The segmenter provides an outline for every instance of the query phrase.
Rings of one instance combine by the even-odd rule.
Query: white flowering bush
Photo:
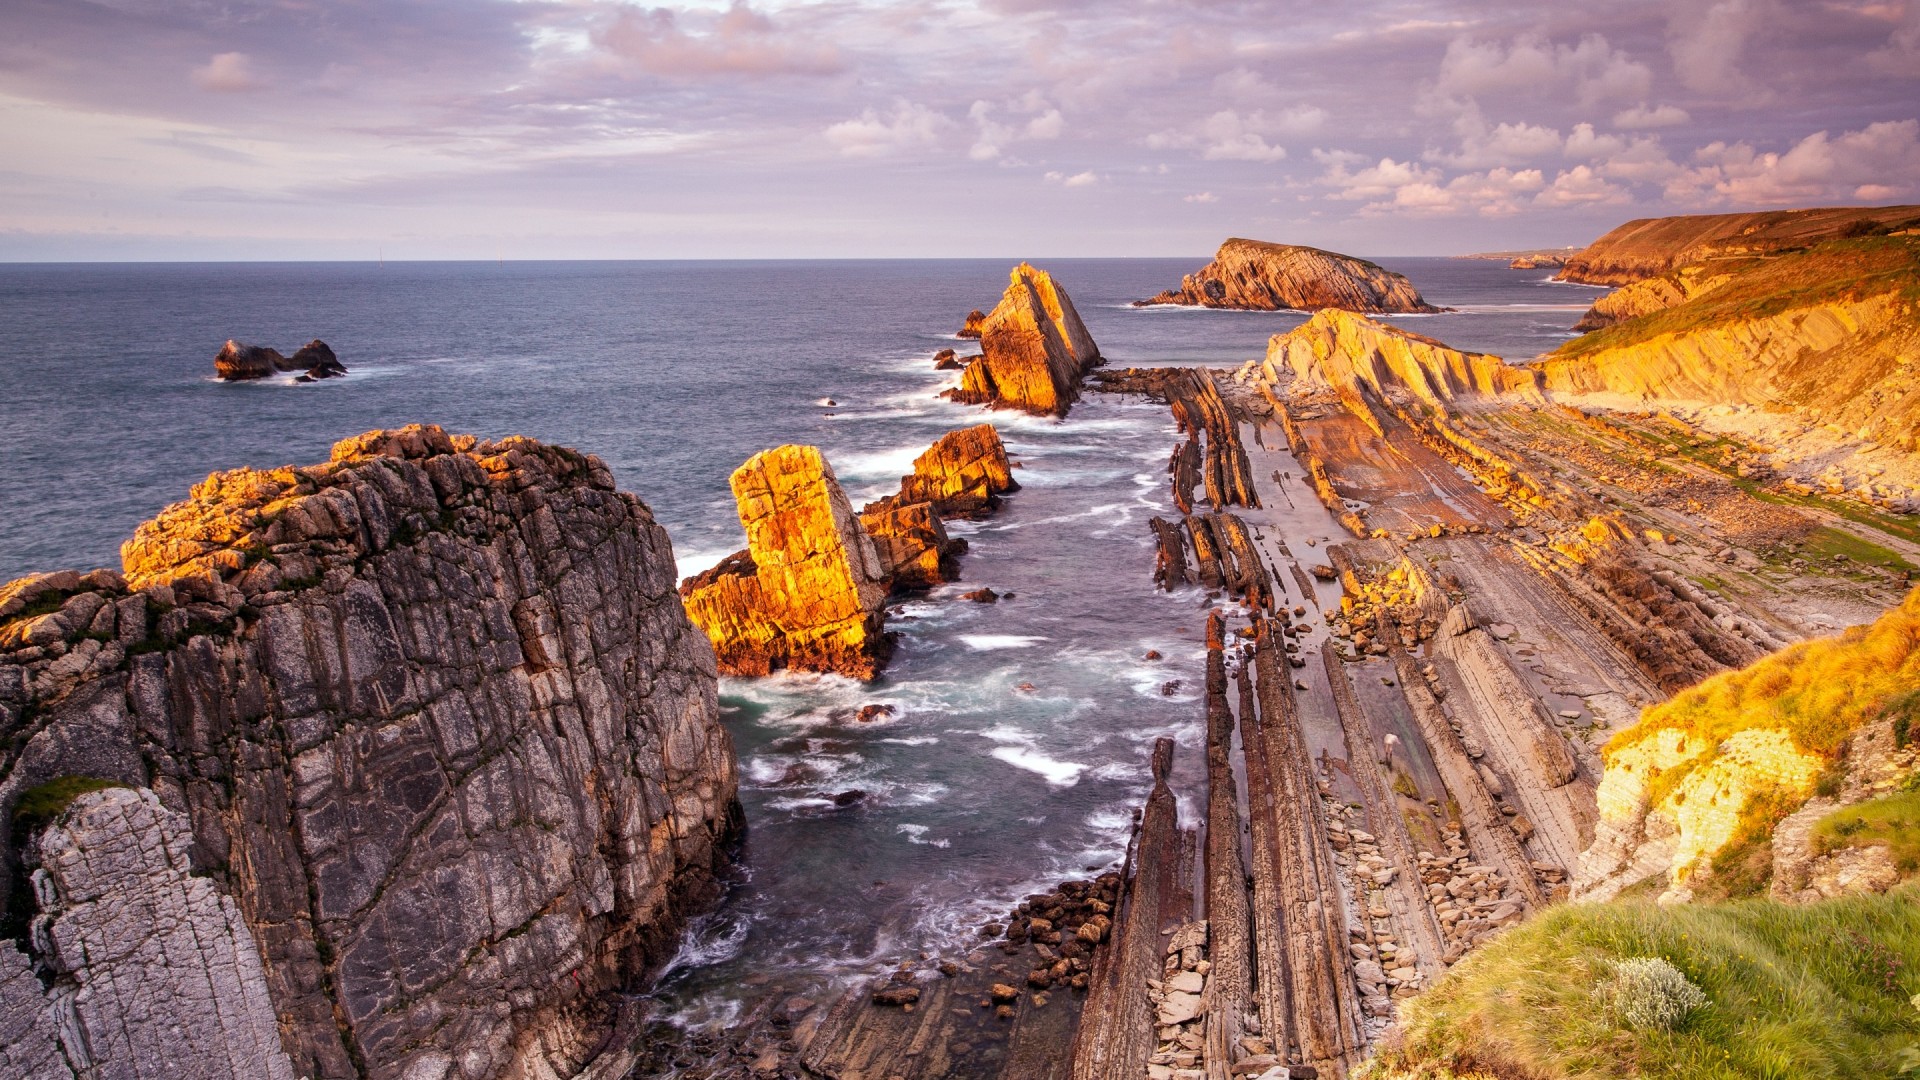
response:
[[[1615,962],[1613,966],[1613,1000],[1617,1015],[1629,1027],[1641,1030],[1672,1030],[1692,1013],[1710,1003],[1706,994],[1681,971],[1667,960],[1657,957],[1635,957]]]

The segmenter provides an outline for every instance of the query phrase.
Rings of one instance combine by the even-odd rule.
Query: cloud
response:
[[[1905,196],[1920,188],[1920,120],[1882,121],[1833,137],[1823,130],[1806,137],[1784,152],[1758,152],[1749,143],[1714,142],[1694,152],[1695,165],[1668,182],[1666,197],[1685,204],[1777,205],[1835,200],[1876,201]]]
[[[1211,192],[1207,191],[1187,195],[1183,197],[1183,201],[1190,203],[1201,204],[1214,203],[1219,201],[1217,196]]]
[[[1285,135],[1303,135],[1318,130],[1328,118],[1325,110],[1309,106],[1293,106],[1274,113],[1258,110],[1246,113],[1231,109],[1217,111],[1196,126],[1188,125],[1159,132],[1147,137],[1145,145],[1155,149],[1199,149],[1202,160],[1229,161],[1278,162],[1288,157],[1285,147],[1269,140]]]
[[[1558,130],[1542,126],[1505,122],[1489,127],[1479,116],[1477,109],[1472,109],[1455,126],[1463,135],[1460,149],[1452,153],[1428,153],[1427,159],[1467,168],[1482,168],[1499,165],[1510,165],[1562,152],[1563,138]]]
[[[1535,195],[1533,202],[1538,206],[1565,207],[1600,204],[1618,204],[1630,201],[1631,196],[1627,189],[1610,182],[1591,167],[1583,164],[1558,174],[1552,183]]]
[[[264,84],[253,72],[250,58],[243,52],[223,52],[213,56],[207,64],[194,68],[191,75],[194,84],[204,90],[216,92],[243,92],[261,88]]]
[[[836,48],[786,34],[767,16],[738,1],[713,19],[703,19],[703,32],[691,33],[681,26],[681,13],[669,8],[640,9],[621,7],[611,20],[591,35],[591,41],[609,54],[651,75],[693,79],[721,76],[830,75],[842,71],[846,63]]]
[[[969,158],[982,161],[999,159],[1010,144],[1021,141],[1046,141],[1060,138],[1067,127],[1064,114],[1035,92],[1017,101],[997,104],[983,100],[974,101],[968,111],[968,118],[976,125],[976,138],[969,151]],[[1001,122],[993,118],[1001,111],[1033,113],[1024,121]]]
[[[1703,93],[1771,97],[1765,87],[1755,85],[1739,68],[1749,39],[1773,14],[1768,0],[1679,0],[1671,20],[1668,49],[1677,75],[1686,87]]]
[[[1644,102],[1614,114],[1612,121],[1614,127],[1626,130],[1642,130],[1673,126],[1688,123],[1691,118],[1687,111],[1678,107],[1666,104],[1650,107]]]
[[[883,114],[872,108],[865,109],[859,117],[836,123],[825,129],[824,135],[844,156],[860,158],[882,157],[896,152],[935,145],[941,134],[952,122],[945,116],[925,106],[903,100],[896,103],[890,112]]]
[[[1431,93],[1441,102],[1471,100],[1483,95],[1520,91],[1536,93],[1549,86],[1571,85],[1580,104],[1590,106],[1606,100],[1645,100],[1651,88],[1652,72],[1647,66],[1612,46],[1601,33],[1586,33],[1574,45],[1557,44],[1534,34],[1521,34],[1508,45],[1461,36],[1450,42]]]
[[[1886,44],[1872,51],[1868,56],[1869,69],[1885,74],[1905,78],[1920,78],[1920,0],[1906,0],[1900,7],[1898,19],[1889,35]]]
[[[1050,171],[1043,175],[1045,180],[1068,188],[1076,188],[1090,186],[1098,183],[1101,177],[1091,170],[1069,175],[1058,171]]]

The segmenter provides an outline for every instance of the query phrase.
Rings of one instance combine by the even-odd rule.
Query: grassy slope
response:
[[[1700,1080],[1819,1077],[1843,1080],[1891,1077],[1900,1051],[1920,1042],[1920,1013],[1908,1001],[1920,988],[1920,893],[1909,887],[1881,896],[1854,897],[1798,907],[1761,900],[1664,907],[1646,902],[1561,905],[1508,932],[1472,955],[1429,991],[1403,1005],[1400,1014],[1401,1044],[1384,1049],[1358,1075],[1365,1080],[1483,1076],[1537,1080],[1636,1077]],[[1711,1002],[1674,1032],[1640,1032],[1616,1021],[1606,990],[1609,962],[1635,956],[1665,956],[1705,991]]]
[[[1791,309],[1864,298],[1898,290],[1909,306],[1920,301],[1920,237],[1900,236],[1829,241],[1806,250],[1777,256],[1715,263],[1715,267],[1739,270],[1733,281],[1692,301],[1633,319],[1572,339],[1551,354],[1546,360],[1576,358],[1637,345],[1656,338],[1774,315]]]

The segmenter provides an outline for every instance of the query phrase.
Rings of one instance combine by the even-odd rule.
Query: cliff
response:
[[[1641,314],[1565,344],[1534,366],[1555,395],[1603,394],[1621,396],[1634,403],[1675,402],[1750,406],[1791,419],[1795,426],[1831,425],[1853,437],[1901,451],[1920,449],[1920,378],[1909,361],[1920,341],[1920,236],[1834,240],[1806,251],[1740,263],[1721,263],[1726,275],[1684,272],[1622,292],[1647,301]],[[1652,292],[1690,297],[1661,308]]]
[[[1749,871],[1737,864],[1769,842],[1772,829],[1813,795],[1815,783],[1865,726],[1890,724],[1920,681],[1920,589],[1870,626],[1853,628],[1841,636],[1799,644],[1710,679],[1645,712],[1638,724],[1615,735],[1605,747],[1594,842],[1581,857],[1576,891],[1601,900],[1655,875],[1664,880],[1669,898],[1685,899],[1703,882]],[[1762,866],[1757,884],[1764,885],[1770,870]]]
[[[1891,233],[1920,227],[1920,205],[1861,208],[1851,207],[1637,219],[1618,226],[1569,259],[1556,279],[1594,285],[1623,285],[1708,260],[1772,255],[1802,249],[1830,239]]]
[[[274,350],[229,339],[214,359],[216,376],[223,381],[241,381],[267,378],[274,374],[298,371],[303,373],[295,381],[306,382],[345,375],[347,371],[326,343],[317,339],[300,348],[291,358]]]
[[[1679,305],[1729,282],[1735,276],[1722,264],[1704,264],[1684,267],[1670,273],[1634,282],[1609,292],[1594,303],[1572,329],[1583,333],[1604,328],[1635,318],[1656,313]]]
[[[1098,349],[1065,291],[1045,272],[1023,263],[1011,270],[1009,288],[981,326],[982,356],[965,367],[960,386],[946,393],[957,402],[1016,408],[1039,415],[1065,416],[1078,395],[1084,374],[1102,361]]]
[[[1310,391],[1331,389],[1346,397],[1358,393],[1362,387],[1381,398],[1408,394],[1424,404],[1445,408],[1462,398],[1500,397],[1537,405],[1545,404],[1538,374],[1526,368],[1510,365],[1497,356],[1457,351],[1434,340],[1343,310],[1321,310],[1304,324],[1287,333],[1273,336],[1260,371],[1267,384]]]
[[[23,1033],[0,1057],[5,1075],[301,1076],[335,1078],[558,1076],[622,1068],[620,992],[670,955],[688,912],[717,895],[716,875],[740,826],[732,749],[718,718],[713,656],[673,595],[671,543],[640,500],[619,491],[599,460],[518,437],[489,443],[418,426],[343,441],[324,465],[215,473],[123,546],[124,573],[46,573],[0,587],[0,808],[17,826],[4,853],[12,944],[0,944],[0,1031]]]
[[[723,674],[764,675],[783,668],[838,673],[860,679],[875,678],[891,648],[883,629],[883,603],[889,589],[888,571],[819,449],[789,444],[756,454],[732,474],[731,485],[749,547],[714,568],[684,581],[679,589],[689,617],[708,635]]]
[[[1181,287],[1135,305],[1170,304],[1253,310],[1295,309],[1305,311],[1333,308],[1363,312],[1431,312],[1439,310],[1426,302],[1406,278],[1367,261],[1314,248],[1233,238],[1221,244],[1213,261],[1196,273],[1183,278]]]

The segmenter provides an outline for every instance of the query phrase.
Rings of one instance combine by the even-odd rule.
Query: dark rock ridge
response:
[[[959,386],[944,393],[956,402],[1016,408],[1036,415],[1064,417],[1077,397],[1085,374],[1103,360],[1065,290],[1046,272],[1023,263],[1011,270],[1009,289],[981,325],[982,356],[965,367]]]
[[[276,350],[229,339],[214,359],[216,374],[222,381],[241,381],[267,378],[277,373],[302,372],[294,381],[307,382],[347,375],[347,370],[324,341],[316,339],[303,346],[291,357],[286,357]]]
[[[1309,247],[1230,238],[1220,246],[1213,261],[1196,273],[1184,277],[1180,289],[1164,292],[1135,306],[1166,304],[1249,310],[1316,310],[1331,308],[1373,313],[1418,313],[1442,310],[1427,303],[1405,277],[1358,258]]]
[[[1772,255],[1802,249],[1824,240],[1901,232],[1920,228],[1920,204],[1882,207],[1848,207],[1635,219],[1617,227],[1568,260],[1556,279],[1592,285],[1623,285],[1668,273],[1686,265],[1717,259]]]
[[[12,942],[0,943],[0,1076],[554,1077],[622,1070],[623,991],[669,955],[687,913],[717,896],[716,878],[741,827],[732,747],[718,720],[714,658],[675,597],[668,536],[597,459],[518,437],[489,443],[417,425],[342,441],[324,465],[217,473],[139,530],[123,549],[124,572],[46,573],[0,587],[0,814],[28,823],[2,848]]]

